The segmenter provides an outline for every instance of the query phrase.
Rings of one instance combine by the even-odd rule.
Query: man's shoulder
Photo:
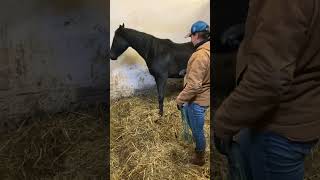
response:
[[[209,66],[210,64],[210,57],[206,55],[203,53],[199,53],[195,52],[191,57],[189,61],[188,66],[192,66],[194,67],[199,65],[200,64],[205,64]]]
[[[196,51],[192,54],[191,58],[198,59],[207,59],[209,58],[210,60],[210,49],[200,49]]]
[[[206,42],[199,46],[196,51],[200,51],[203,50],[201,51],[205,50],[206,51],[210,51],[210,40]]]

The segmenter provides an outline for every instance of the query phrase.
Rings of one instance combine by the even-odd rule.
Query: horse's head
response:
[[[119,27],[115,32],[115,33],[112,44],[110,52],[110,56],[111,60],[117,60],[118,57],[129,47],[129,43],[127,41],[123,36],[124,30],[124,25],[125,24],[119,26]]]

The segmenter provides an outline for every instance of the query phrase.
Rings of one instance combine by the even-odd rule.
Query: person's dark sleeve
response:
[[[249,49],[245,57],[237,57],[240,58],[248,58],[248,65],[242,79],[239,84],[226,100],[222,104],[216,112],[214,129],[217,136],[221,138],[234,135],[242,128],[249,127],[254,124],[263,119],[266,114],[278,106],[282,95],[289,90],[296,66],[297,59],[307,39],[307,34],[312,8],[306,8],[307,1],[295,0],[261,0],[254,3],[257,3],[255,7],[260,7],[259,16],[253,18],[257,18],[257,22],[253,37],[248,42]]]

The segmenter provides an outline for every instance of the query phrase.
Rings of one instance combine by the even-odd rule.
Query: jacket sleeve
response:
[[[205,55],[200,53],[195,53],[190,59],[191,61],[189,69],[186,80],[186,85],[182,91],[178,96],[176,100],[177,103],[180,104],[184,103],[189,102],[196,96],[201,89],[202,87],[202,83],[205,75],[208,71],[208,62],[206,61],[209,61],[208,57],[205,57]]]
[[[290,86],[296,66],[296,62],[307,39],[307,31],[311,16],[307,15],[306,9],[303,5],[304,1],[296,0],[261,0],[256,2],[257,7],[261,7],[256,24],[255,30],[251,40],[248,40],[248,48],[244,56],[237,58],[248,58],[248,63],[247,68],[239,84],[229,96],[222,104],[217,111],[215,115],[215,121],[214,130],[217,136],[221,138],[236,134],[242,128],[258,124],[258,120],[262,124],[267,122],[261,122],[266,114],[276,108],[280,103],[281,96],[289,90]]]

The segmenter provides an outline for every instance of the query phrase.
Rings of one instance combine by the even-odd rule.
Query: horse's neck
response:
[[[154,37],[148,34],[144,33],[134,30],[130,29],[126,29],[127,33],[126,34],[126,38],[132,48],[136,50],[141,57],[147,62],[150,57],[148,57],[149,52],[150,54],[151,47],[150,49],[152,40]]]

